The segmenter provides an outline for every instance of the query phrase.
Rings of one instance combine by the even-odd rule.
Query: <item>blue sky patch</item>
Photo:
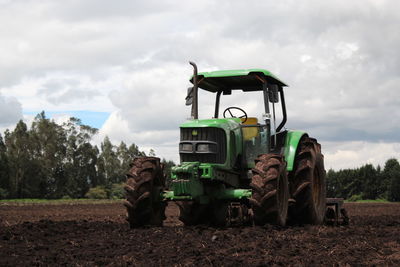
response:
[[[83,124],[88,125],[92,127],[100,129],[109,116],[111,112],[101,112],[91,111],[79,110],[77,111],[45,111],[46,117],[49,118],[53,118],[58,115],[69,115],[70,117],[74,117],[79,118],[82,122]],[[23,113],[27,115],[36,115],[40,113],[42,111],[24,111]]]

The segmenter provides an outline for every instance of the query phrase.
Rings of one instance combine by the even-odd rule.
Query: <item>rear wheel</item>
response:
[[[140,227],[146,225],[150,225],[161,226],[163,221],[165,218],[165,204],[162,200],[160,195],[162,192],[165,182],[165,178],[163,172],[163,167],[160,163],[160,159],[155,157],[138,157],[133,160],[131,167],[127,175],[127,180],[124,188],[126,192],[126,200],[123,202],[127,209],[128,217],[127,219],[131,228]]]
[[[288,208],[288,198],[289,194],[287,177],[286,172],[286,164],[281,155],[271,154],[262,154],[255,160],[256,164],[255,167],[252,171],[253,173],[252,181],[250,185],[253,189],[253,193],[250,201],[252,206],[255,225],[263,225],[267,223],[284,226],[286,223]]]
[[[291,195],[294,201],[289,210],[290,222],[295,223],[320,224],[323,222],[326,208],[326,203],[325,172],[323,158],[320,146],[315,139],[307,137],[303,137],[300,142],[295,159],[294,168],[290,175],[291,191]]]

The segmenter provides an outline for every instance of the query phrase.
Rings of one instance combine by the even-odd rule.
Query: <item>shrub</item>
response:
[[[125,197],[125,194],[123,186],[124,184],[122,183],[118,183],[120,184],[114,183],[116,184],[112,184],[112,185],[109,196],[112,199],[121,199]]]
[[[351,202],[356,202],[362,200],[362,198],[361,194],[354,194],[356,195],[353,195],[347,200]]]
[[[89,190],[85,195],[86,198],[95,199],[107,199],[107,193],[104,187],[100,186],[96,186],[98,187],[90,188]]]

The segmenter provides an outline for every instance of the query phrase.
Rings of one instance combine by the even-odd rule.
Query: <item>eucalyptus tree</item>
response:
[[[5,198],[8,196],[9,188],[9,175],[8,164],[7,151],[2,135],[0,133],[0,200],[1,198]]]
[[[30,197],[41,195],[38,189],[40,181],[38,181],[37,177],[40,171],[36,163],[33,158],[33,150],[31,142],[31,137],[26,124],[21,119],[12,132],[8,130],[5,131],[4,142],[6,147],[8,163],[9,187],[9,196],[13,198]]]
[[[397,159],[392,158],[386,161],[383,171],[383,174],[382,174],[385,178],[387,182],[388,188],[388,200],[391,201],[400,201],[400,165]]]
[[[67,195],[71,197],[83,197],[91,185],[96,185],[98,182],[98,176],[96,168],[98,153],[97,147],[92,145],[90,142],[94,134],[96,134],[98,130],[87,125],[82,124],[81,120],[77,118],[72,117],[62,125],[66,133],[66,156],[64,160],[65,178],[64,195]]]

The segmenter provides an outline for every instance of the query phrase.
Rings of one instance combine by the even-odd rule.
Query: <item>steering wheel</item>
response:
[[[224,118],[228,118],[226,116],[226,114],[228,111],[230,115],[232,118],[242,118],[240,119],[244,118],[242,122],[242,123],[246,122],[248,117],[246,112],[242,109],[241,108],[232,106],[233,107],[229,107],[224,110],[223,115]],[[244,114],[241,116],[234,116],[231,110],[238,110]]]

